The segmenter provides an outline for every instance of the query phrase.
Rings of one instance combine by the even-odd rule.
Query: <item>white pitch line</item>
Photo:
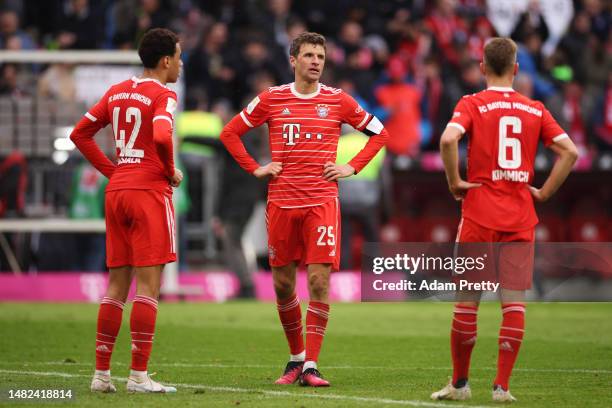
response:
[[[154,363],[153,366],[168,367],[203,368],[279,368],[279,365],[237,364],[196,363]],[[372,366],[324,366],[325,369],[336,370],[334,369],[377,370],[407,371],[416,370],[447,370],[451,371],[451,367],[406,367]],[[612,370],[600,369],[562,369],[514,368],[513,371],[526,372],[570,373],[583,374],[612,374]],[[38,362],[16,363],[26,366],[31,365],[36,366],[36,365],[81,366],[93,366],[93,363],[75,363],[55,362],[52,361],[48,362]],[[496,371],[496,367],[471,367],[471,370]],[[127,363],[118,362],[114,362],[113,365],[120,366],[127,366]]]
[[[294,393],[286,391],[272,391],[263,389],[213,386],[198,384],[170,383],[165,384],[183,388],[198,389],[202,389],[219,392],[244,393],[256,393],[268,396],[281,397],[301,397],[317,399],[323,399],[352,401],[366,403],[403,405],[417,407],[449,407],[449,404],[411,400],[398,400],[381,398],[367,397],[333,394],[322,394]],[[19,375],[31,375],[70,378],[89,378],[89,375],[77,374],[70,374],[58,372],[47,372],[4,370],[0,369],[0,373]],[[452,407],[461,408],[491,408],[486,406],[479,406],[452,404]],[[112,377],[115,381],[126,382],[125,378]]]

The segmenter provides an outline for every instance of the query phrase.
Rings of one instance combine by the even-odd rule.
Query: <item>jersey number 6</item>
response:
[[[504,116],[500,118],[499,127],[498,166],[504,169],[516,169],[520,167],[521,163],[521,144],[519,139],[508,137],[508,127],[510,126],[513,134],[520,134],[522,129],[522,123],[519,117],[512,116]],[[508,149],[511,149],[510,159],[508,159]]]

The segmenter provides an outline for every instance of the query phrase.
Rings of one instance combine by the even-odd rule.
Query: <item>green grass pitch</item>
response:
[[[297,386],[276,386],[272,384],[284,367],[288,351],[273,303],[232,302],[224,304],[161,304],[155,341],[149,371],[156,371],[158,380],[176,385],[179,393],[170,395],[130,395],[125,390],[125,380],[129,367],[129,306],[124,313],[124,322],[113,356],[112,371],[119,392],[111,395],[90,394],[89,387],[94,360],[96,305],[72,304],[0,304],[0,390],[6,395],[6,389],[73,389],[76,401],[60,405],[84,407],[112,406],[151,407],[189,406],[198,407],[275,407],[422,406],[427,407],[496,406],[491,400],[491,383],[495,374],[497,335],[501,314],[497,303],[482,304],[479,316],[479,336],[473,355],[471,379],[473,399],[465,404],[429,401],[429,393],[444,386],[450,374],[449,330],[453,304],[446,303],[334,304],[319,363],[322,374],[332,382],[330,389],[308,389]],[[528,304],[525,340],[511,382],[511,389],[518,401],[515,406],[534,407],[611,407],[612,400],[612,304]],[[36,404],[12,403],[3,398],[1,406],[31,406]]]

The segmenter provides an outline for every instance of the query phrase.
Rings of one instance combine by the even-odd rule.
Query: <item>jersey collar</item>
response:
[[[295,83],[294,82],[290,84],[290,89],[293,95],[301,99],[308,99],[312,98],[316,96],[320,93],[321,87],[321,85],[322,84],[318,83],[316,91],[309,94],[303,94],[298,92],[295,87]]]
[[[139,78],[135,76],[133,76],[131,80],[136,84],[138,84],[146,82],[153,82],[165,88],[168,88],[156,79],[152,78]]]
[[[487,90],[503,92],[515,92],[515,90],[511,87],[501,87],[491,86],[493,87],[488,87]]]

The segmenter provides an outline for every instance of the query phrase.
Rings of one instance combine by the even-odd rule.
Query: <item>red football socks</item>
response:
[[[138,371],[147,371],[147,366],[151,351],[153,341],[158,303],[156,299],[138,294],[133,300],[133,304],[130,321],[130,326],[132,338],[132,362],[131,369]]]
[[[310,361],[317,362],[326,328],[329,315],[329,304],[315,301],[310,301],[307,311],[306,320],[306,362]]]
[[[470,362],[471,354],[475,344],[477,336],[477,318],[478,306],[466,306],[457,304],[455,306],[451,332],[451,352],[453,363],[453,376],[452,381],[453,385],[457,384],[459,380],[463,380],[467,381],[469,374]]]
[[[521,345],[524,334],[525,318],[525,307],[524,303],[503,303],[502,308],[503,318],[498,340],[499,350],[497,368],[497,375],[494,382],[495,385],[500,385],[504,390],[508,390],[509,384],[509,379]]]
[[[302,319],[300,304],[296,294],[293,294],[290,298],[282,300],[277,299],[277,307],[281,323],[283,327],[289,346],[291,355],[296,355],[302,353],[304,350],[303,330]]]
[[[96,347],[96,370],[104,371],[110,369],[110,361],[115,342],[121,326],[124,303],[108,297],[104,297],[101,302],[99,310],[97,324]]]

